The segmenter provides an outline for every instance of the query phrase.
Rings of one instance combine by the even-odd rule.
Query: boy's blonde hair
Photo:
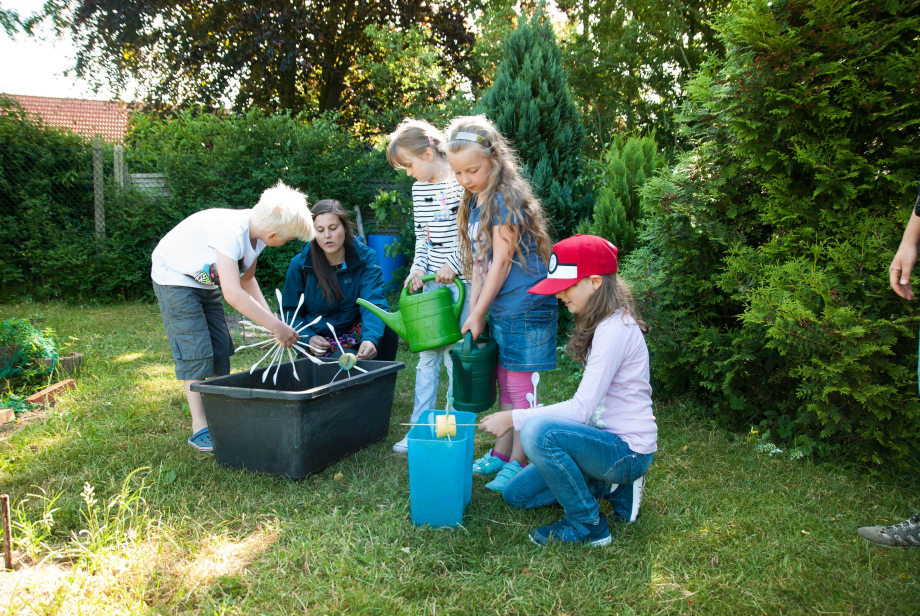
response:
[[[446,140],[445,150],[448,155],[472,149],[477,150],[491,162],[491,168],[486,186],[477,198],[477,206],[481,208],[479,244],[483,251],[482,257],[491,253],[493,218],[498,209],[493,207],[497,192],[503,196],[510,220],[520,221],[507,239],[511,242],[522,265],[526,263],[522,250],[522,235],[526,233],[533,236],[539,258],[546,264],[549,260],[553,245],[547,230],[547,221],[539,201],[535,196],[529,183],[519,173],[519,158],[504,137],[484,115],[458,117],[452,120],[445,132]],[[472,193],[464,189],[458,216],[458,229],[461,263],[465,276],[469,279],[473,268],[472,241],[468,234],[469,209]],[[462,139],[455,138],[461,133],[466,133]],[[499,226],[506,221],[498,221]]]
[[[279,181],[276,185],[264,191],[258,202],[252,209],[251,218],[259,228],[266,231],[278,233],[282,237],[308,242],[314,238],[315,233],[312,218],[306,196],[301,191],[290,187]]]
[[[444,138],[442,133],[436,128],[427,122],[409,118],[405,118],[394,131],[388,136],[389,142],[386,152],[388,162],[396,169],[404,167],[404,161],[399,159],[399,151],[405,152],[421,158],[427,149],[431,149],[436,158],[443,157],[444,148]]]

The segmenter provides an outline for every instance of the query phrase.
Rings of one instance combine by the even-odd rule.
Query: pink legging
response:
[[[526,393],[533,393],[532,376],[533,372],[523,372],[506,370],[499,364],[497,367],[497,377],[500,393],[500,403],[511,403],[514,409],[523,409],[531,406],[526,397]],[[533,402],[536,406],[537,401]]]

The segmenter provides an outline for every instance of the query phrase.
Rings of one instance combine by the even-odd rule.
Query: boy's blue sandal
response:
[[[213,447],[209,433],[209,428],[205,427],[194,434],[188,439],[188,444],[200,452],[211,453],[213,452]]]
[[[505,463],[495,478],[484,486],[486,489],[501,493],[507,484],[522,468],[516,460],[514,460],[507,463]]]
[[[493,475],[499,472],[506,463],[497,457],[493,456],[491,450],[473,462],[473,473],[479,475]]]
[[[530,537],[533,542],[539,545],[544,545],[552,541],[559,541],[565,543],[579,543],[597,547],[605,546],[612,542],[612,538],[609,530],[606,516],[600,512],[598,524],[592,525],[587,525],[565,516],[556,523],[535,529],[530,532]]]

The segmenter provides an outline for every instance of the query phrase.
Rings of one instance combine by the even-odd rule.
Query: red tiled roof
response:
[[[116,102],[6,94],[0,94],[16,100],[28,114],[42,119],[45,125],[68,129],[77,134],[90,138],[100,135],[107,143],[121,143],[125,138],[130,112],[127,104],[123,102]]]

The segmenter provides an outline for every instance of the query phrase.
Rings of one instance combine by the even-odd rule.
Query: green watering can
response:
[[[407,286],[402,289],[399,302],[399,311],[392,313],[383,310],[361,298],[356,300],[357,304],[371,311],[408,343],[412,352],[419,352],[438,348],[454,343],[461,339],[459,319],[465,298],[465,289],[458,276],[454,281],[459,290],[459,299],[454,303],[450,288],[444,287],[431,291],[409,295]],[[421,278],[422,282],[436,279],[436,275],[426,275]]]
[[[496,403],[496,370],[498,355],[498,348],[496,342],[481,334],[476,341],[472,340],[471,332],[467,331],[462,342],[457,342],[450,352],[453,368],[453,408],[459,411],[478,413],[488,410]]]

